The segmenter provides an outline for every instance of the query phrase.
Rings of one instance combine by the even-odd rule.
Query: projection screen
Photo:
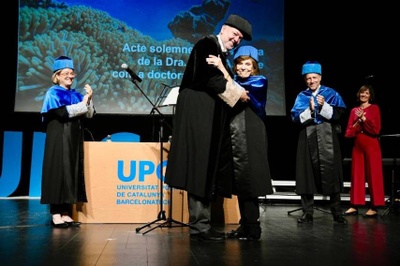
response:
[[[188,57],[195,42],[205,35],[218,33],[223,23],[230,14],[237,14],[249,20],[253,26],[253,38],[252,42],[244,41],[240,45],[250,44],[259,49],[260,66],[262,74],[269,79],[267,110],[267,115],[285,115],[284,70],[284,0],[255,0],[251,1],[235,0],[230,1],[158,0],[149,1],[145,0],[78,0],[54,1],[48,0],[38,1],[20,0],[19,15],[17,81],[14,112],[40,112],[43,96],[51,84],[52,66],[55,58],[61,55],[67,55],[73,59],[77,75],[73,87],[83,92],[83,86],[88,82],[95,91],[94,101],[98,114],[130,114],[139,115],[152,113],[153,106],[162,106],[163,100],[173,88],[179,87]],[[142,80],[133,82],[130,75],[121,67],[125,63]],[[173,110],[168,106],[162,112],[169,113]]]

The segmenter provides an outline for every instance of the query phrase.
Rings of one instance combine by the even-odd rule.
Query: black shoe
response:
[[[344,215],[333,215],[333,218],[335,222],[342,224],[346,224],[347,222],[347,220],[342,216]]]
[[[241,240],[259,240],[261,236],[261,231],[262,231],[259,223],[254,223],[256,224],[249,224],[246,226],[246,230],[247,234],[246,237],[242,238],[238,238]]]
[[[55,224],[52,219],[51,223],[52,227],[57,228],[66,228],[70,225],[69,224],[65,222],[60,224]]]
[[[244,230],[242,226],[239,226],[238,229],[230,231],[225,235],[229,238],[241,239],[239,238],[245,238],[247,235],[246,231]]]
[[[236,230],[231,230],[233,231],[229,232],[226,234],[228,238],[234,239],[245,240],[259,240],[261,236],[261,229],[259,226],[254,228],[250,226],[249,229],[245,229],[241,226],[238,226],[240,227]]]
[[[225,239],[225,234],[221,235],[222,234],[211,229],[204,232],[199,233],[195,234],[191,234],[190,237],[191,240],[201,241],[208,242],[217,242],[224,241]]]
[[[79,227],[81,224],[81,222],[71,221],[73,222],[65,222],[70,226],[75,227]]]
[[[246,236],[240,237],[239,236],[239,240],[246,240],[250,241],[259,240],[261,236],[261,230],[258,232],[249,232]]]
[[[312,223],[313,221],[313,217],[312,215],[308,213],[305,213],[301,216],[303,217],[298,218],[297,221],[299,223],[308,223],[308,222]]]
[[[248,235],[247,237],[243,238],[239,238],[239,240],[242,240],[255,241],[260,239],[261,235]]]
[[[211,233],[217,235],[218,235],[225,238],[225,234],[226,236],[225,232],[221,232],[214,230],[216,229],[210,228]]]

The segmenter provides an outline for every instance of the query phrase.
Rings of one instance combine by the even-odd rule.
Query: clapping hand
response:
[[[88,95],[88,99],[90,102],[91,97],[92,99],[93,91],[90,85],[88,84],[87,83],[84,87],[85,91],[86,91],[86,95]]]
[[[355,111],[356,116],[358,117],[356,121],[353,125],[353,127],[355,127],[364,121],[365,121],[365,114],[364,109],[360,107],[359,109],[358,107]]]
[[[355,113],[359,119],[362,119],[364,115],[364,111],[363,108],[357,108],[355,111]]]
[[[311,112],[314,112],[315,108],[315,105],[313,97],[311,96],[309,100],[309,105]]]

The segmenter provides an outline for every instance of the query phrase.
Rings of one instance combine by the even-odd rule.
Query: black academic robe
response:
[[[83,145],[84,137],[84,124],[85,115],[70,118],[66,109],[67,105],[75,104],[81,101],[83,96],[74,90],[67,90],[55,85],[46,94],[42,110],[43,124],[45,128],[46,136],[42,173],[41,204],[71,204],[79,202],[87,202],[87,198],[85,189]]]
[[[214,198],[217,194],[227,197],[231,197],[232,189],[232,163],[231,146],[229,132],[229,121],[227,117],[227,111],[230,107],[219,98],[218,94],[224,92],[227,81],[219,70],[205,61],[210,54],[220,56],[224,64],[226,64],[226,56],[222,51],[216,36],[210,35],[199,40],[194,46],[185,70],[181,85],[174,116],[171,147],[168,157],[168,164],[166,170],[165,183],[172,187],[185,190],[190,193],[205,198]]]
[[[308,89],[298,94],[294,105],[291,111],[292,121],[301,127],[299,134],[298,140],[296,160],[296,194],[311,194],[320,193],[324,195],[328,195],[343,191],[343,177],[342,158],[338,134],[340,134],[340,122],[345,112],[346,107],[340,95],[333,89],[325,86],[321,86],[318,93],[324,96],[326,102],[333,107],[333,114],[332,118],[328,120],[323,118],[317,111],[315,117],[301,123],[299,117],[302,112],[309,107],[309,99],[313,93]]]
[[[272,182],[268,157],[268,142],[266,126],[266,105],[268,85],[268,81],[266,77],[262,76],[251,76],[245,79],[236,76],[235,80],[249,92],[250,101],[246,103],[238,102],[230,112],[230,121],[234,171],[234,189],[233,194],[243,198],[254,198],[273,193]]]

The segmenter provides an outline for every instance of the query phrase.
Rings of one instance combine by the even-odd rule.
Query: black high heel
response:
[[[72,219],[72,218],[67,215],[63,215],[61,218],[62,220],[70,226],[75,227],[79,227],[81,224],[81,222],[77,222]]]
[[[57,228],[66,228],[70,225],[69,224],[65,222],[60,224],[55,224],[53,220],[51,222],[52,227]]]

